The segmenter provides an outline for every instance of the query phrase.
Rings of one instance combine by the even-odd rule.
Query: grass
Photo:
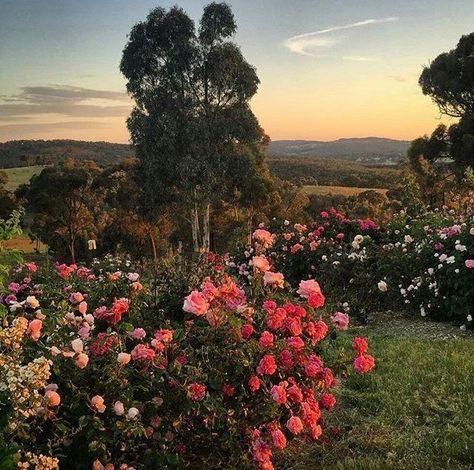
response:
[[[389,322],[379,327],[366,327],[356,334],[368,336],[370,346],[377,359],[377,368],[372,374],[350,376],[338,392],[338,405],[325,427],[337,426],[343,430],[340,438],[329,438],[324,442],[299,448],[282,467],[289,470],[321,468],[325,469],[364,470],[401,469],[408,470],[474,469],[474,336],[446,333],[424,334],[422,329],[410,327],[405,331],[397,327],[392,330]]]
[[[303,185],[303,190],[309,195],[329,195],[327,194],[336,195],[351,196],[360,194],[360,193],[371,190],[381,194],[386,194],[387,189],[377,188],[364,188],[358,187],[336,186],[330,186],[308,185]]]
[[[30,166],[26,167],[23,167],[4,169],[8,176],[8,181],[6,185],[7,190],[13,191],[22,184],[26,183],[30,180],[33,175],[40,173],[44,166]]]

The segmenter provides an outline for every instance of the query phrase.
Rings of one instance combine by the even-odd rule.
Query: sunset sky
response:
[[[417,83],[421,68],[440,53],[455,47],[459,37],[474,31],[474,10],[472,0],[236,0],[227,2],[232,6],[238,25],[236,40],[248,61],[256,66],[261,84],[252,106],[262,125],[273,140],[286,139],[330,140],[342,137],[376,136],[409,139],[431,131],[440,121],[440,114],[428,97],[422,95]],[[197,21],[207,1],[183,0],[0,0],[0,140],[40,138],[66,138],[128,142],[128,133],[124,122],[132,105],[125,92],[125,82],[118,68],[126,37],[134,23],[145,18],[151,7],[179,4]]]

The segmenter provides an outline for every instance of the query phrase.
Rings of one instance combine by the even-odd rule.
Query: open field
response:
[[[330,186],[308,185],[303,185],[303,188],[306,194],[311,195],[328,195],[326,194],[349,196],[357,195],[363,192],[368,191],[376,191],[377,193],[384,194],[388,191],[387,189],[377,188],[362,188],[358,187],[336,186]]]
[[[5,247],[6,249],[19,250],[27,254],[35,252],[36,247],[41,253],[46,249],[46,245],[40,242],[39,241],[38,246],[35,242],[31,241],[27,234],[24,233],[18,236],[17,236],[11,240],[4,242]]]
[[[7,190],[13,191],[22,184],[26,183],[30,180],[33,175],[40,173],[44,166],[38,165],[40,166],[32,166],[24,167],[10,168],[1,170],[6,172],[8,176],[8,181],[6,185]]]
[[[377,359],[377,368],[374,374],[351,376],[345,383],[338,396],[339,405],[326,425],[338,430],[339,435],[334,438],[329,435],[320,443],[310,446],[299,446],[289,458],[293,463],[287,463],[282,467],[288,470],[317,468],[353,470],[412,469],[422,470],[471,469],[474,463],[474,383],[470,378],[474,377],[474,336],[448,325],[406,318],[392,322],[388,313],[383,323],[360,328],[359,335],[368,337],[370,345]]]

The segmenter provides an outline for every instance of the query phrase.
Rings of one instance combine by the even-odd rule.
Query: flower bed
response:
[[[162,301],[135,272],[98,270],[94,272],[85,267],[61,265],[39,268],[32,262],[19,267],[1,299],[2,328],[0,332],[0,404],[4,425],[0,432],[1,468],[82,469],[182,468],[196,464],[213,468],[273,468],[272,457],[284,450],[289,440],[318,440],[325,431],[324,418],[337,403],[332,390],[352,368],[359,373],[368,373],[376,365],[364,338],[357,338],[345,352],[332,346],[334,336],[348,328],[349,318],[345,313],[324,311],[325,297],[316,280],[306,279],[293,289],[279,272],[257,267],[251,281],[241,288],[232,277],[223,272],[221,260],[209,259],[198,270],[211,274],[192,286],[178,310],[173,302],[166,310]]]

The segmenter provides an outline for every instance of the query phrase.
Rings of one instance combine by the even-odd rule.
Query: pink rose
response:
[[[286,403],[287,401],[287,396],[286,391],[284,387],[280,385],[275,385],[271,388],[270,393],[273,399],[278,405],[282,405]]]
[[[298,288],[297,292],[301,297],[308,299],[312,294],[319,294],[321,293],[321,289],[318,283],[318,282],[313,279],[309,279],[311,280],[302,280],[299,285],[299,290]]]
[[[350,320],[349,315],[346,314],[341,312],[336,312],[332,317],[331,315],[331,320],[333,324],[337,329],[342,330],[347,330],[348,328],[349,322]]]
[[[469,260],[465,260],[465,264],[466,268],[472,269],[473,267],[474,269],[474,260],[472,259],[467,259]]]
[[[206,299],[202,293],[195,290],[185,298],[183,308],[184,311],[199,316],[205,315],[209,309],[209,305]]]
[[[264,331],[261,336],[259,340],[259,344],[264,348],[269,348],[273,346],[274,337],[273,334],[267,331]]]
[[[368,354],[363,354],[355,358],[354,363],[354,368],[357,372],[362,374],[367,373],[374,368],[375,364],[375,360],[374,357]]]

